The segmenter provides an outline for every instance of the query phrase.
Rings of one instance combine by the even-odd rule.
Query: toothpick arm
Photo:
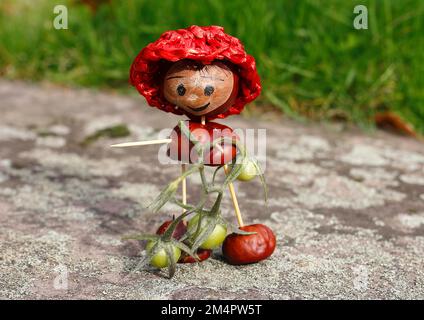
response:
[[[173,140],[169,138],[167,139],[150,140],[144,141],[128,142],[116,144],[111,145],[110,147],[117,148],[127,147],[140,146],[150,145],[159,144],[167,144],[171,142]]]

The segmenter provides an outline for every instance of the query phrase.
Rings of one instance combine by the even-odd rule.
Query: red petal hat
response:
[[[163,33],[158,40],[146,46],[136,57],[130,69],[130,82],[146,99],[149,105],[156,107],[164,111],[180,115],[185,113],[184,111],[167,101],[164,97],[161,89],[163,78],[171,64],[182,59],[194,60],[205,64],[209,64],[217,60],[226,62],[239,75],[239,86],[238,95],[233,105],[226,111],[215,116],[215,118],[224,118],[230,115],[239,114],[247,103],[253,100],[260,94],[261,88],[259,76],[256,69],[255,59],[246,53],[240,40],[225,33],[223,28],[219,26],[210,26],[206,27],[192,26],[186,29],[180,29]]]

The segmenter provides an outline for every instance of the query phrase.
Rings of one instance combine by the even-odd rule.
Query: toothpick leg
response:
[[[187,192],[186,183],[186,179],[185,177],[182,181],[182,201],[185,206],[187,203]],[[182,164],[181,167],[182,174],[184,174],[186,170],[186,164]],[[187,210],[183,209],[183,213]]]
[[[240,227],[243,227],[244,225],[239,206],[233,183],[230,183],[228,186],[233,204],[234,207],[237,220]],[[227,175],[228,171],[228,166],[226,165],[225,164],[224,169],[224,170]]]

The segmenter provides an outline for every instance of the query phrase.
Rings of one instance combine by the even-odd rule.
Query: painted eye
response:
[[[184,96],[185,92],[186,94],[186,89],[183,84],[179,84],[181,85],[178,85],[177,90],[177,92],[179,96]]]
[[[204,92],[205,95],[208,96],[212,95],[212,94],[214,91],[214,87],[213,87],[209,85],[205,87]]]

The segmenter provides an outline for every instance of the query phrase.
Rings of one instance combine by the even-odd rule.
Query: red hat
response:
[[[232,68],[239,76],[239,87],[238,94],[233,105],[226,111],[214,117],[219,118],[224,118],[230,115],[239,114],[247,103],[253,100],[260,94],[261,88],[259,76],[256,69],[255,59],[246,53],[240,40],[225,33],[223,27],[217,26],[200,27],[195,25],[185,29],[180,29],[163,33],[158,40],[146,46],[136,57],[130,69],[130,81],[145,98],[150,106],[156,107],[164,111],[180,115],[185,112],[169,102],[164,98],[161,88],[163,77],[172,63],[184,59],[194,60],[206,64],[219,60],[229,63]]]

